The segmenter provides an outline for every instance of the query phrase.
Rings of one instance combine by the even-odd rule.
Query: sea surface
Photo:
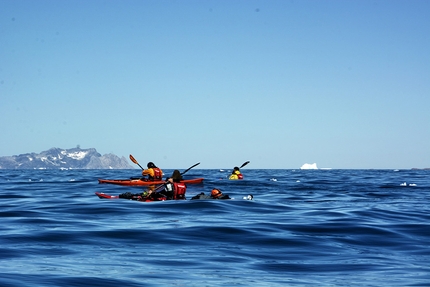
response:
[[[220,188],[234,200],[196,200],[153,202],[146,203],[122,199],[110,200],[98,198],[94,193],[98,191],[115,195],[126,192],[142,192],[144,188],[99,184],[97,178],[120,179],[140,175],[140,170],[0,170],[0,286],[104,286],[328,286],[430,286],[430,170],[255,170],[243,168],[245,179],[241,181],[230,181],[226,179],[230,171],[193,169],[186,173],[185,178],[204,177],[204,184],[187,186],[187,199],[202,192],[207,193],[214,187]],[[255,196],[252,201],[242,199],[249,194]],[[171,174],[172,170],[165,170],[165,174]]]

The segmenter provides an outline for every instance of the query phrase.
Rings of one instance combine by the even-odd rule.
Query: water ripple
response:
[[[146,203],[123,200],[100,200],[94,195],[95,191],[116,194],[127,192],[140,192],[144,188],[99,185],[96,178],[126,178],[137,175],[138,171],[77,170],[59,171],[50,170],[34,171],[1,170],[0,175],[0,261],[0,286],[271,286],[427,286],[430,281],[430,206],[430,180],[427,171],[349,170],[268,170],[262,171],[246,170],[246,180],[234,182],[226,180],[226,174],[216,170],[190,170],[188,177],[205,177],[205,184],[188,186],[187,198],[202,192],[208,193],[214,187],[220,188],[235,199],[228,201],[173,201]],[[246,194],[254,194],[254,201],[241,200]]]

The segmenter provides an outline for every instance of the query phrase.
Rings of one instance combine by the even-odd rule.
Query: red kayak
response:
[[[119,196],[118,195],[114,196],[116,195],[109,195],[104,193],[96,192],[95,193],[98,197],[102,199],[102,198],[105,199],[119,199]]]
[[[141,198],[140,196],[135,198],[131,198],[128,200],[133,200],[145,202],[160,201],[164,201],[167,199],[163,197],[159,198]],[[111,195],[100,192],[95,192],[96,195],[101,199],[120,199],[119,195]],[[126,199],[128,198],[124,198],[122,199]]]
[[[165,183],[166,182],[162,180],[158,181],[149,181],[138,179],[128,179],[118,180],[102,179],[98,179],[99,183],[112,184],[128,186],[141,186],[156,185],[160,185]],[[198,184],[203,182],[204,178],[196,178],[192,179],[187,179],[180,181],[187,184]]]

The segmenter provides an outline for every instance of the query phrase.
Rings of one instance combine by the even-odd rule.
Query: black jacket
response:
[[[232,199],[228,196],[230,195],[225,194],[220,197],[216,198],[214,198],[210,195],[205,195],[203,192],[191,198],[191,200],[202,199],[216,199],[214,200],[223,199]]]

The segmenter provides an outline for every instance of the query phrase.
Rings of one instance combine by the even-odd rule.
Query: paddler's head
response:
[[[156,168],[155,164],[153,162],[149,162],[148,161],[147,168]]]
[[[236,168],[235,166],[232,172],[232,174],[240,174],[240,170],[239,167],[236,166]]]
[[[211,193],[211,197],[214,198],[218,198],[222,196],[222,194],[221,190],[220,190],[216,188],[215,188],[213,189],[212,189]]]
[[[174,183],[175,182],[180,182],[182,179],[181,172],[180,174],[179,170],[174,170],[172,174],[172,177],[171,177]]]

